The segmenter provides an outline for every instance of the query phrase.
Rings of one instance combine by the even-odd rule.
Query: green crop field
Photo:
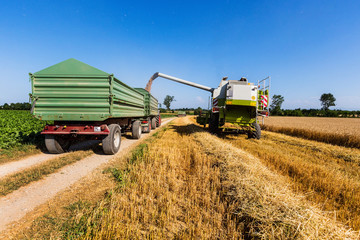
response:
[[[0,149],[7,149],[18,146],[25,143],[36,143],[39,138],[39,133],[43,128],[47,122],[38,120],[32,117],[29,111],[21,110],[0,110]]]

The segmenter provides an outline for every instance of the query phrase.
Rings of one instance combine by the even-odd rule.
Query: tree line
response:
[[[360,117],[360,110],[356,111],[340,110],[330,110],[329,107],[336,106],[335,101],[336,103],[336,98],[330,93],[325,93],[321,95],[319,100],[322,107],[321,109],[303,109],[299,108],[295,109],[282,109],[281,106],[285,100],[283,96],[279,95],[274,95],[272,98],[272,102],[270,106],[270,114],[274,116],[297,116],[320,117]]]
[[[11,104],[5,103],[4,105],[0,105],[0,109],[5,110],[30,110],[31,108],[31,104],[26,102],[22,103],[9,103]]]
[[[281,109],[281,111],[274,112],[270,112],[272,116],[296,116],[317,117],[344,117],[348,118],[355,117],[360,117],[360,110],[358,111],[337,110],[333,110],[313,109],[304,109],[299,108],[295,109]]]
[[[281,106],[285,100],[282,95],[273,95],[272,100],[270,107],[270,114],[274,116],[298,116],[321,117],[360,117],[360,110],[355,111],[341,110],[331,110],[328,108],[335,106],[336,98],[330,93],[323,93],[319,99],[322,107],[321,109],[303,109],[299,108],[295,109],[282,109]],[[5,110],[31,110],[31,104],[26,102],[22,103],[5,103],[4,105],[0,105],[0,109]],[[161,112],[165,112],[170,110],[170,106],[173,101],[176,101],[173,96],[166,95],[163,103],[167,109],[161,108],[161,104],[159,104],[160,110]],[[186,108],[176,109],[172,110],[185,111],[188,115],[194,112],[195,116],[206,110],[204,110],[199,107],[197,108]]]

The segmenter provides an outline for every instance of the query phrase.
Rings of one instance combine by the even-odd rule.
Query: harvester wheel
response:
[[[209,125],[209,129],[210,133],[218,133],[219,129],[219,113],[213,113],[210,118]]]
[[[138,120],[137,120],[133,122],[132,127],[132,137],[135,139],[140,139],[142,132],[141,122]]]
[[[109,135],[105,137],[102,141],[102,145],[104,153],[110,155],[116,154],[119,151],[121,143],[121,129],[119,125],[117,124],[111,124],[108,126],[110,131]]]
[[[248,137],[250,138],[254,138],[259,139],[261,138],[261,130],[260,125],[256,122],[252,123],[253,127],[254,125],[255,130],[248,133]]]
[[[52,135],[47,135],[49,134],[45,135],[45,144],[47,149],[50,153],[57,154],[63,153],[68,150],[68,149],[70,146],[70,142],[68,141],[62,141],[58,136]]]
[[[152,130],[156,129],[157,126],[156,121],[156,117],[152,117],[154,118],[151,118],[151,128]]]

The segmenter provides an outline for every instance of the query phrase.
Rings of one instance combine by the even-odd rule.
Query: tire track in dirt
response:
[[[0,199],[0,232],[6,229],[8,225],[12,222],[20,220],[24,216],[38,206],[53,198],[56,194],[64,190],[97,168],[106,163],[126,149],[137,143],[139,140],[128,139],[128,140],[122,142],[119,152],[115,155],[104,155],[94,154],[71,165],[65,166],[58,172],[54,173],[39,181],[31,184],[1,198]],[[162,126],[164,126],[174,119],[169,119],[164,121]],[[141,139],[146,138],[152,134],[148,134],[146,135],[142,135]]]
[[[4,177],[11,174],[21,171],[44,162],[49,160],[60,155],[56,154],[51,154],[39,153],[41,154],[34,155],[21,160],[12,162],[6,163],[0,166],[0,178]]]
[[[42,163],[50,160],[57,157],[62,156],[69,153],[58,154],[42,153],[34,155],[33,155],[17,161],[14,161],[6,163],[0,165],[0,178],[2,178],[8,175],[13,174],[31,167],[38,165]],[[73,151],[85,149],[90,147],[99,141],[95,141],[91,140],[92,141],[87,141],[76,144],[70,147],[70,151]]]

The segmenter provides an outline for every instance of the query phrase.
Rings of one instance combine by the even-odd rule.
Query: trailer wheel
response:
[[[156,126],[159,127],[161,126],[161,117],[159,114],[156,118]]]
[[[156,121],[156,117],[152,117],[154,118],[151,118],[151,126],[152,130],[156,129],[157,126]]]
[[[110,155],[116,154],[119,151],[121,143],[121,129],[119,125],[117,124],[111,124],[108,126],[110,131],[109,135],[105,137],[102,141],[102,145],[104,153]]]
[[[50,153],[57,154],[63,153],[68,150],[68,149],[70,146],[70,142],[68,141],[61,141],[58,136],[52,135],[47,135],[49,134],[45,135],[45,144],[47,149]]]
[[[259,139],[261,138],[261,130],[260,125],[256,122],[252,123],[252,124],[254,127],[256,129],[248,133],[248,137],[250,138],[254,138]]]
[[[219,113],[213,113],[210,118],[209,125],[209,129],[210,133],[218,133],[219,129]]]
[[[135,139],[140,139],[142,132],[141,122],[138,120],[137,120],[133,122],[132,127],[132,137]]]

